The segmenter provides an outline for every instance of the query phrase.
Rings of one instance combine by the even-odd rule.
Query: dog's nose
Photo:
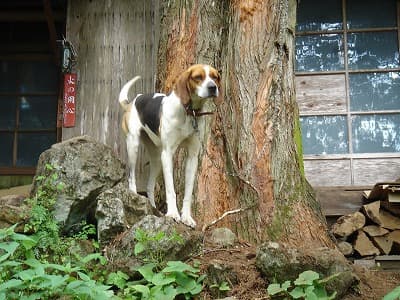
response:
[[[209,84],[207,87],[209,95],[212,96],[216,96],[217,90],[217,86],[214,84]]]

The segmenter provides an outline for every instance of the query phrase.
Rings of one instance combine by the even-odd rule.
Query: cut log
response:
[[[367,217],[377,224],[380,225],[382,225],[382,221],[380,219],[379,215],[380,205],[380,201],[376,201],[365,205],[363,205],[363,209]]]
[[[387,254],[389,254],[391,250],[393,245],[393,241],[386,235],[387,236],[378,236],[372,237],[372,240],[373,242],[381,252],[381,254],[389,255]]]
[[[367,233],[370,237],[382,236],[390,232],[386,229],[382,227],[375,225],[369,225],[364,227],[363,226],[363,231]]]
[[[336,223],[332,226],[332,233],[336,236],[341,238],[345,238],[349,236],[353,233],[360,229],[364,226],[366,221],[365,217],[362,213],[358,212],[354,212],[356,213],[346,215],[339,218]]]
[[[399,245],[400,245],[400,230],[395,230],[391,232],[386,236],[395,243]]]
[[[374,222],[382,227],[386,228],[391,230],[400,229],[400,218],[398,218],[393,215],[387,211],[383,209],[380,208],[381,201],[376,201],[369,204],[363,205],[363,209],[365,213],[368,217],[370,219]]]
[[[382,223],[382,227],[392,230],[400,229],[400,218],[398,218],[391,214],[385,210],[384,209],[380,209],[379,213],[379,217]]]
[[[380,254],[380,250],[374,246],[374,245],[364,232],[360,230],[359,229],[357,237],[354,243],[354,250],[358,252],[361,256],[365,256],[378,255]]]
[[[353,247],[350,243],[345,241],[342,241],[338,243],[338,247],[341,252],[346,256],[350,256],[352,255],[354,251]]]

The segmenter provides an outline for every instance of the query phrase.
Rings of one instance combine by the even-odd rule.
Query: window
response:
[[[302,0],[299,4],[297,15],[296,42],[296,90],[300,111],[300,118],[302,130],[304,159],[307,178],[314,185],[370,185],[380,181],[394,180],[399,177],[400,161],[400,75],[399,52],[399,11],[400,2],[396,0],[328,0],[324,1]]]
[[[34,174],[39,154],[57,142],[57,118],[60,70],[56,65],[54,57],[49,45],[49,35],[47,25],[43,16],[40,20],[16,22],[10,21],[0,22],[0,30],[2,37],[0,49],[0,175],[27,174]],[[61,31],[63,25],[59,24],[59,28]]]

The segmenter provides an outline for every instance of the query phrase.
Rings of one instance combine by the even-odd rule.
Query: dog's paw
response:
[[[195,228],[196,227],[196,223],[193,218],[189,215],[182,215],[181,220],[182,223],[192,228]]]
[[[165,216],[168,217],[173,218],[176,222],[180,222],[181,220],[181,218],[178,212],[177,211],[175,212],[167,212]]]

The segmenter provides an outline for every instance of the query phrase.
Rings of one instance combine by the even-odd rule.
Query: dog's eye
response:
[[[203,79],[202,75],[196,75],[192,77],[194,78],[193,79],[196,81],[202,81]]]

